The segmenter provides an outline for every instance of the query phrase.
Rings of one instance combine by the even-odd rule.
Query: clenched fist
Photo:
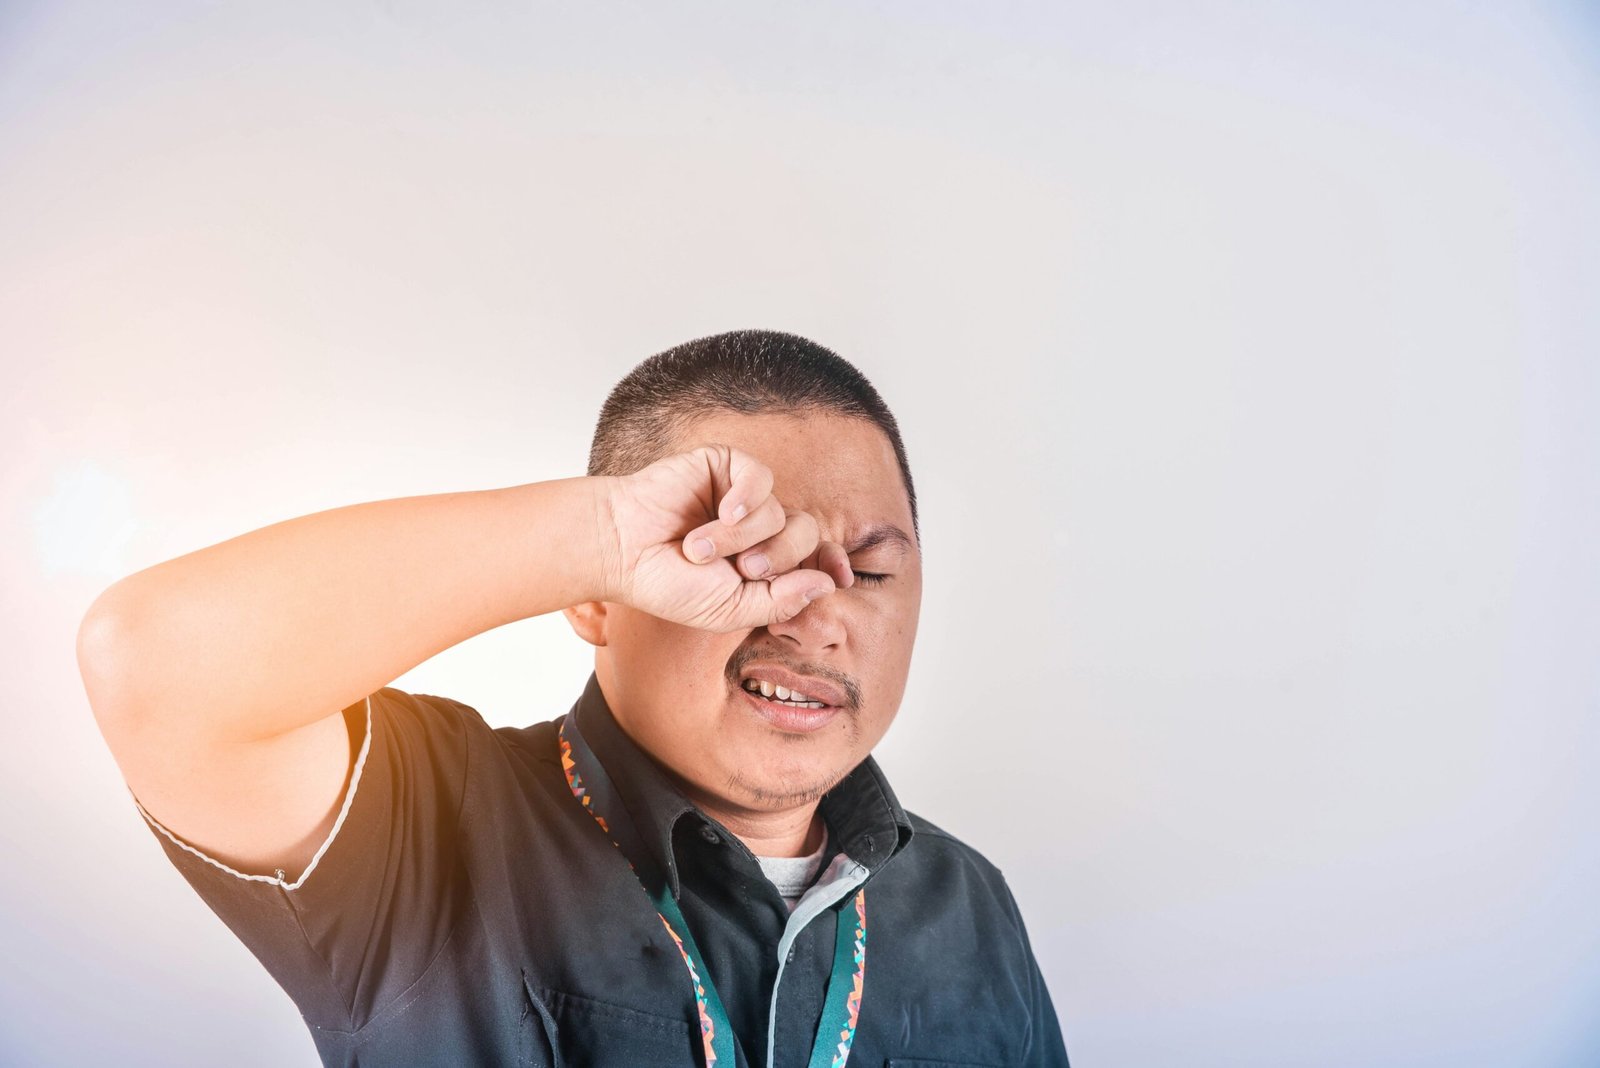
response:
[[[601,517],[612,538],[605,551],[606,585],[613,599],[672,622],[717,632],[748,629],[788,620],[817,598],[854,583],[847,552],[838,543],[820,540],[816,520],[804,511],[786,508],[773,494],[773,472],[749,453],[729,446],[710,444],[662,459],[633,474],[609,478],[602,499],[609,514]]]

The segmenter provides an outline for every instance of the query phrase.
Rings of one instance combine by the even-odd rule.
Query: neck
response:
[[[719,800],[700,796],[697,791],[690,797],[701,810],[719,822],[743,842],[754,855],[768,857],[801,857],[815,851],[822,843],[824,826],[816,801],[782,811],[755,811],[730,807]]]

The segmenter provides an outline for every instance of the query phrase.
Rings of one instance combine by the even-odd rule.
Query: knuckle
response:
[[[762,537],[770,537],[776,535],[784,529],[785,524],[781,509],[769,498],[758,511],[757,515],[750,517],[753,522],[753,528],[760,531]]]
[[[792,534],[793,542],[807,554],[817,549],[821,543],[818,529],[814,521],[809,523],[797,524]]]
[[[737,462],[743,472],[751,476],[763,476],[769,473],[765,465],[754,455],[744,450],[734,446],[725,446],[730,462]]]

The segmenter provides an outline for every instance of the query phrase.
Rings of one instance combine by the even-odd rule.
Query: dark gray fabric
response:
[[[492,730],[473,709],[451,700],[385,688],[372,696],[372,739],[349,811],[332,842],[300,887],[239,878],[152,832],[185,878],[268,969],[300,1008],[326,1065],[700,1065],[695,1008],[682,960],[624,858],[568,793],[555,737],[560,721]],[[951,1065],[1068,1065],[1060,1030],[1014,900],[999,871],[974,850],[902,809],[870,757],[822,801],[831,846],[869,868],[867,970],[852,1067],[917,1059]],[[586,738],[624,797],[642,840],[671,882],[735,1028],[740,1065],[763,1063],[777,945],[789,911],[742,842],[697,810],[617,726],[592,675],[574,710]],[[820,1012],[834,944],[836,913],[813,920],[795,943],[779,992],[776,1064],[804,1068]],[[365,703],[345,710],[353,731],[365,725]]]

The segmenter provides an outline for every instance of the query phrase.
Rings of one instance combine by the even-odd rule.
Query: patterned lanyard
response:
[[[850,1054],[863,993],[866,934],[864,887],[854,895],[854,925],[845,921],[846,912],[839,912],[834,960],[825,995],[824,1007],[808,1068],[843,1068]],[[689,975],[697,1007],[706,1068],[731,1067],[735,1062],[732,1027],[678,904],[664,880],[654,893],[641,876],[640,882],[682,958]],[[571,713],[564,718],[559,734],[562,764],[571,793],[611,839],[638,876],[637,871],[600,809],[610,812],[615,818],[627,819],[626,809],[618,802],[609,778],[580,733]]]

